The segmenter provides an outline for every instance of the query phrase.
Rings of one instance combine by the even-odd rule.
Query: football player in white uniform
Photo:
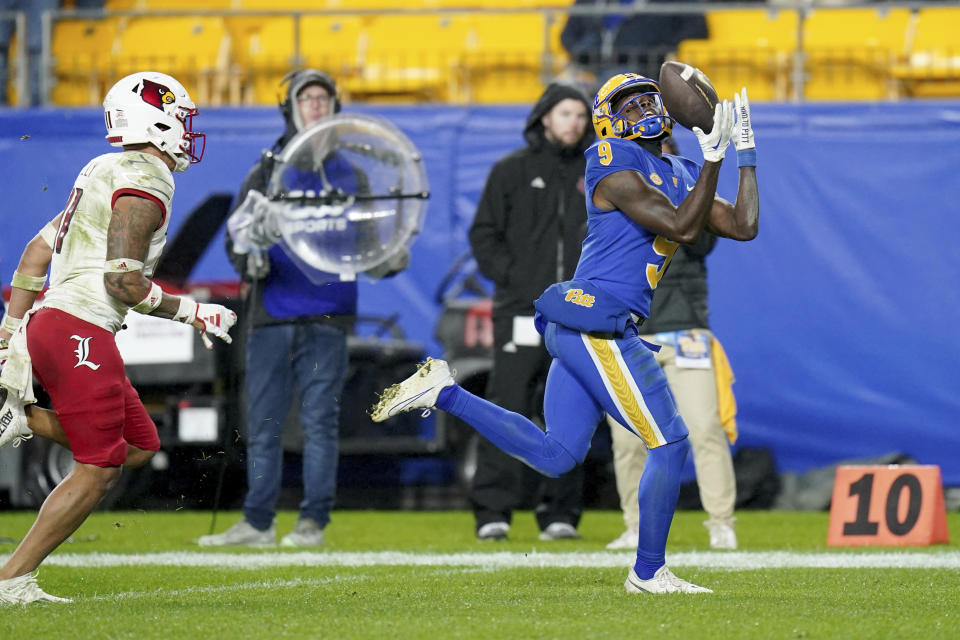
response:
[[[108,143],[124,150],[96,157],[81,170],[63,210],[27,244],[13,278],[10,304],[0,330],[5,365],[0,380],[0,446],[40,435],[72,449],[75,468],[47,497],[32,528],[0,570],[0,604],[67,600],[44,593],[37,584],[35,569],[61,543],[76,530],[119,477],[122,467],[144,465],[160,447],[157,429],[126,376],[114,337],[129,310],[190,324],[201,331],[209,347],[207,332],[227,342],[237,315],[221,305],[198,303],[187,297],[171,295],[150,279],[164,247],[174,187],[172,171],[182,172],[202,157],[204,137],[191,129],[197,110],[183,86],[169,75],[145,71],[123,78],[107,94],[103,104]],[[50,396],[54,412],[25,406],[35,401],[31,384],[34,375]],[[50,285],[40,303],[34,304],[50,270]]]

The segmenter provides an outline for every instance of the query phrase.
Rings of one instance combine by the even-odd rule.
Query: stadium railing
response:
[[[329,0],[322,10],[319,3],[297,2],[276,3],[258,0],[227,3],[139,2],[109,2],[105,11],[54,11],[44,14],[42,94],[48,102],[63,105],[97,105],[110,84],[134,69],[150,68],[175,74],[205,105],[274,104],[279,81],[290,69],[309,66],[325,70],[337,77],[346,100],[471,103],[532,102],[548,81],[557,77],[577,81],[592,90],[610,69],[655,69],[663,57],[680,59],[703,69],[724,96],[747,84],[755,100],[879,100],[918,96],[960,96],[960,52],[955,35],[960,24],[960,3],[894,2],[836,6],[779,0],[773,5],[686,2],[607,6],[576,6],[562,0],[482,1],[483,9],[463,0],[423,0],[399,10],[394,0]],[[600,52],[572,63],[559,38],[569,16],[601,17],[610,14],[706,14],[708,38],[682,41],[676,47],[623,50],[614,61]]]
[[[26,13],[21,11],[10,11],[2,10],[0,14],[0,25],[5,29],[11,26],[10,37],[3,66],[0,69],[0,82],[6,88],[7,104],[25,107],[28,103],[28,73],[26,41]]]

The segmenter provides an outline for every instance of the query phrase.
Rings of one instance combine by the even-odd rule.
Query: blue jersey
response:
[[[593,194],[597,184],[606,176],[621,171],[637,171],[650,184],[664,193],[676,207],[693,187],[700,172],[700,166],[689,159],[668,155],[658,158],[635,142],[618,138],[606,138],[592,145],[586,152],[585,194],[588,217],[588,228],[574,280],[588,280],[624,303],[636,314],[648,317],[653,293],[677,248],[677,244],[639,225],[619,210],[601,210],[593,204]]]

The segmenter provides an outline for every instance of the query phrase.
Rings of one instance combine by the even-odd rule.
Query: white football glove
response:
[[[209,303],[197,303],[187,297],[181,297],[179,311],[173,319],[180,322],[194,326],[202,332],[202,338],[206,348],[211,349],[213,345],[207,334],[211,334],[229,344],[233,341],[228,331],[237,323],[237,315],[231,310],[222,305]]]
[[[734,97],[737,120],[733,127],[733,140],[737,151],[751,149],[755,149],[754,135],[751,124],[750,113],[750,107],[745,86],[738,95],[736,93]]]
[[[4,365],[9,355],[9,343],[7,339],[0,338],[0,369]]]
[[[228,220],[228,230],[235,243],[235,250],[239,253],[247,253],[254,249],[266,250],[282,238],[275,212],[276,207],[261,193],[255,190],[249,190],[241,206],[237,207]]]
[[[703,153],[704,160],[708,162],[720,162],[723,158],[733,132],[734,118],[734,107],[729,101],[725,100],[716,105],[713,122],[713,126],[710,133],[706,135],[698,126],[691,129],[697,137]]]

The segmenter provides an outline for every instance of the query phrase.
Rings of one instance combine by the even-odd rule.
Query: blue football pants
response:
[[[546,347],[554,359],[548,375],[544,399],[545,431],[520,414],[507,411],[456,386],[447,387],[438,396],[437,407],[461,418],[498,447],[548,476],[558,476],[585,459],[594,431],[605,413],[642,439],[650,449],[648,463],[640,482],[641,537],[636,568],[640,579],[647,579],[663,564],[664,548],[679,490],[679,476],[688,451],[687,429],[677,410],[665,376],[648,345],[639,338],[636,326],[630,323],[624,337],[606,338],[579,332],[550,322],[544,333]]]

